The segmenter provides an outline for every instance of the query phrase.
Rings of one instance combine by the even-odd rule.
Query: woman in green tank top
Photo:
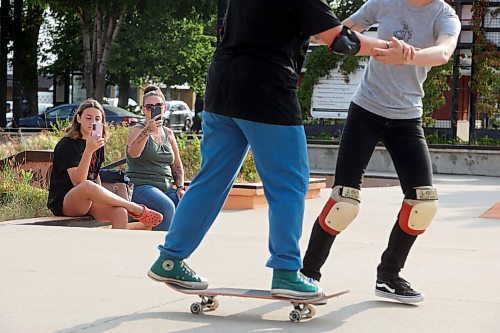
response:
[[[127,144],[127,174],[134,186],[132,201],[141,204],[145,204],[163,214],[163,222],[152,230],[167,231],[179,200],[184,195],[184,171],[175,137],[171,129],[164,127],[162,118],[165,111],[165,99],[163,94],[157,86],[149,85],[144,90],[143,105],[142,109],[145,116],[145,122],[134,126],[130,134]]]

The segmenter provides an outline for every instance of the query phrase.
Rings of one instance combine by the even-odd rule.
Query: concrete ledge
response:
[[[500,149],[493,148],[489,149],[481,148],[482,149],[466,148],[447,148],[430,146],[429,150],[431,158],[433,173],[438,174],[470,175],[493,176],[500,176]],[[308,144],[308,156],[310,168],[316,172],[320,172],[334,174],[338,151],[338,144],[333,144],[329,142],[323,143],[312,143]],[[380,173],[390,173],[395,174],[395,169],[390,155],[383,146],[376,146],[367,168],[367,174]]]
[[[0,222],[0,226],[13,225],[30,225],[53,226],[78,227],[89,228],[111,228],[111,223],[107,222],[100,222],[94,219],[90,216],[73,217],[57,216],[51,216],[47,217],[43,217],[23,219],[12,220],[3,222]],[[146,227],[142,222],[129,222],[127,226],[127,230],[151,230],[151,227]]]
[[[84,227],[94,227],[101,226],[109,224],[96,221],[92,217],[88,216],[75,217],[57,216],[51,216],[47,217],[40,217],[36,218],[20,219],[7,221],[0,223],[0,225],[33,225],[56,226]]]

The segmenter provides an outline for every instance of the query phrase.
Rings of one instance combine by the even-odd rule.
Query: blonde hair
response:
[[[82,138],[81,127],[77,120],[77,116],[81,117],[84,110],[89,108],[93,108],[98,109],[101,113],[102,121],[103,125],[103,130],[102,137],[106,139],[106,129],[105,122],[106,124],[105,112],[101,104],[96,100],[89,98],[80,104],[75,113],[73,117],[72,124],[65,129],[64,137],[68,137],[75,140]]]
[[[148,84],[144,89],[144,93],[143,97],[142,104],[145,105],[145,101],[148,97],[153,96],[159,96],[165,102],[166,100],[164,95],[160,88],[157,86],[152,84]]]

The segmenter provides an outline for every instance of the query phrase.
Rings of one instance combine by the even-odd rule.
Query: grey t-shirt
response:
[[[435,0],[422,7],[415,7],[410,5],[407,0],[369,0],[350,18],[358,25],[365,29],[377,23],[379,24],[377,35],[380,39],[389,40],[393,36],[419,48],[433,47],[438,36],[445,34],[458,38],[462,26],[455,12],[448,4],[441,0]],[[423,85],[430,67],[407,65],[397,66],[384,64],[371,57],[364,76],[364,77],[351,101],[375,114],[392,119],[414,119],[422,116],[422,97],[424,96]]]

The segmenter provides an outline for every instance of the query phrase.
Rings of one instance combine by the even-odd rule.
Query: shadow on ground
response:
[[[128,322],[154,319],[178,322],[177,327],[179,322],[196,323],[201,325],[191,329],[169,330],[171,326],[165,323],[165,331],[172,332],[255,332],[276,331],[290,332],[307,329],[308,333],[330,332],[342,326],[346,320],[364,311],[377,308],[417,308],[417,306],[386,301],[379,301],[371,300],[350,305],[325,313],[323,306],[317,316],[309,320],[304,320],[299,323],[288,322],[288,310],[293,309],[287,302],[275,302],[241,312],[223,316],[216,315],[216,312],[199,315],[190,314],[188,308],[186,312],[157,312],[152,308],[123,316],[102,318],[90,323],[83,324],[70,328],[61,330],[53,333],[67,333],[84,331],[88,333],[103,333],[114,329]],[[281,320],[268,319],[264,317],[269,313],[281,309],[280,316]],[[334,307],[334,301],[324,307]],[[156,307],[157,308],[167,304],[163,304]]]

